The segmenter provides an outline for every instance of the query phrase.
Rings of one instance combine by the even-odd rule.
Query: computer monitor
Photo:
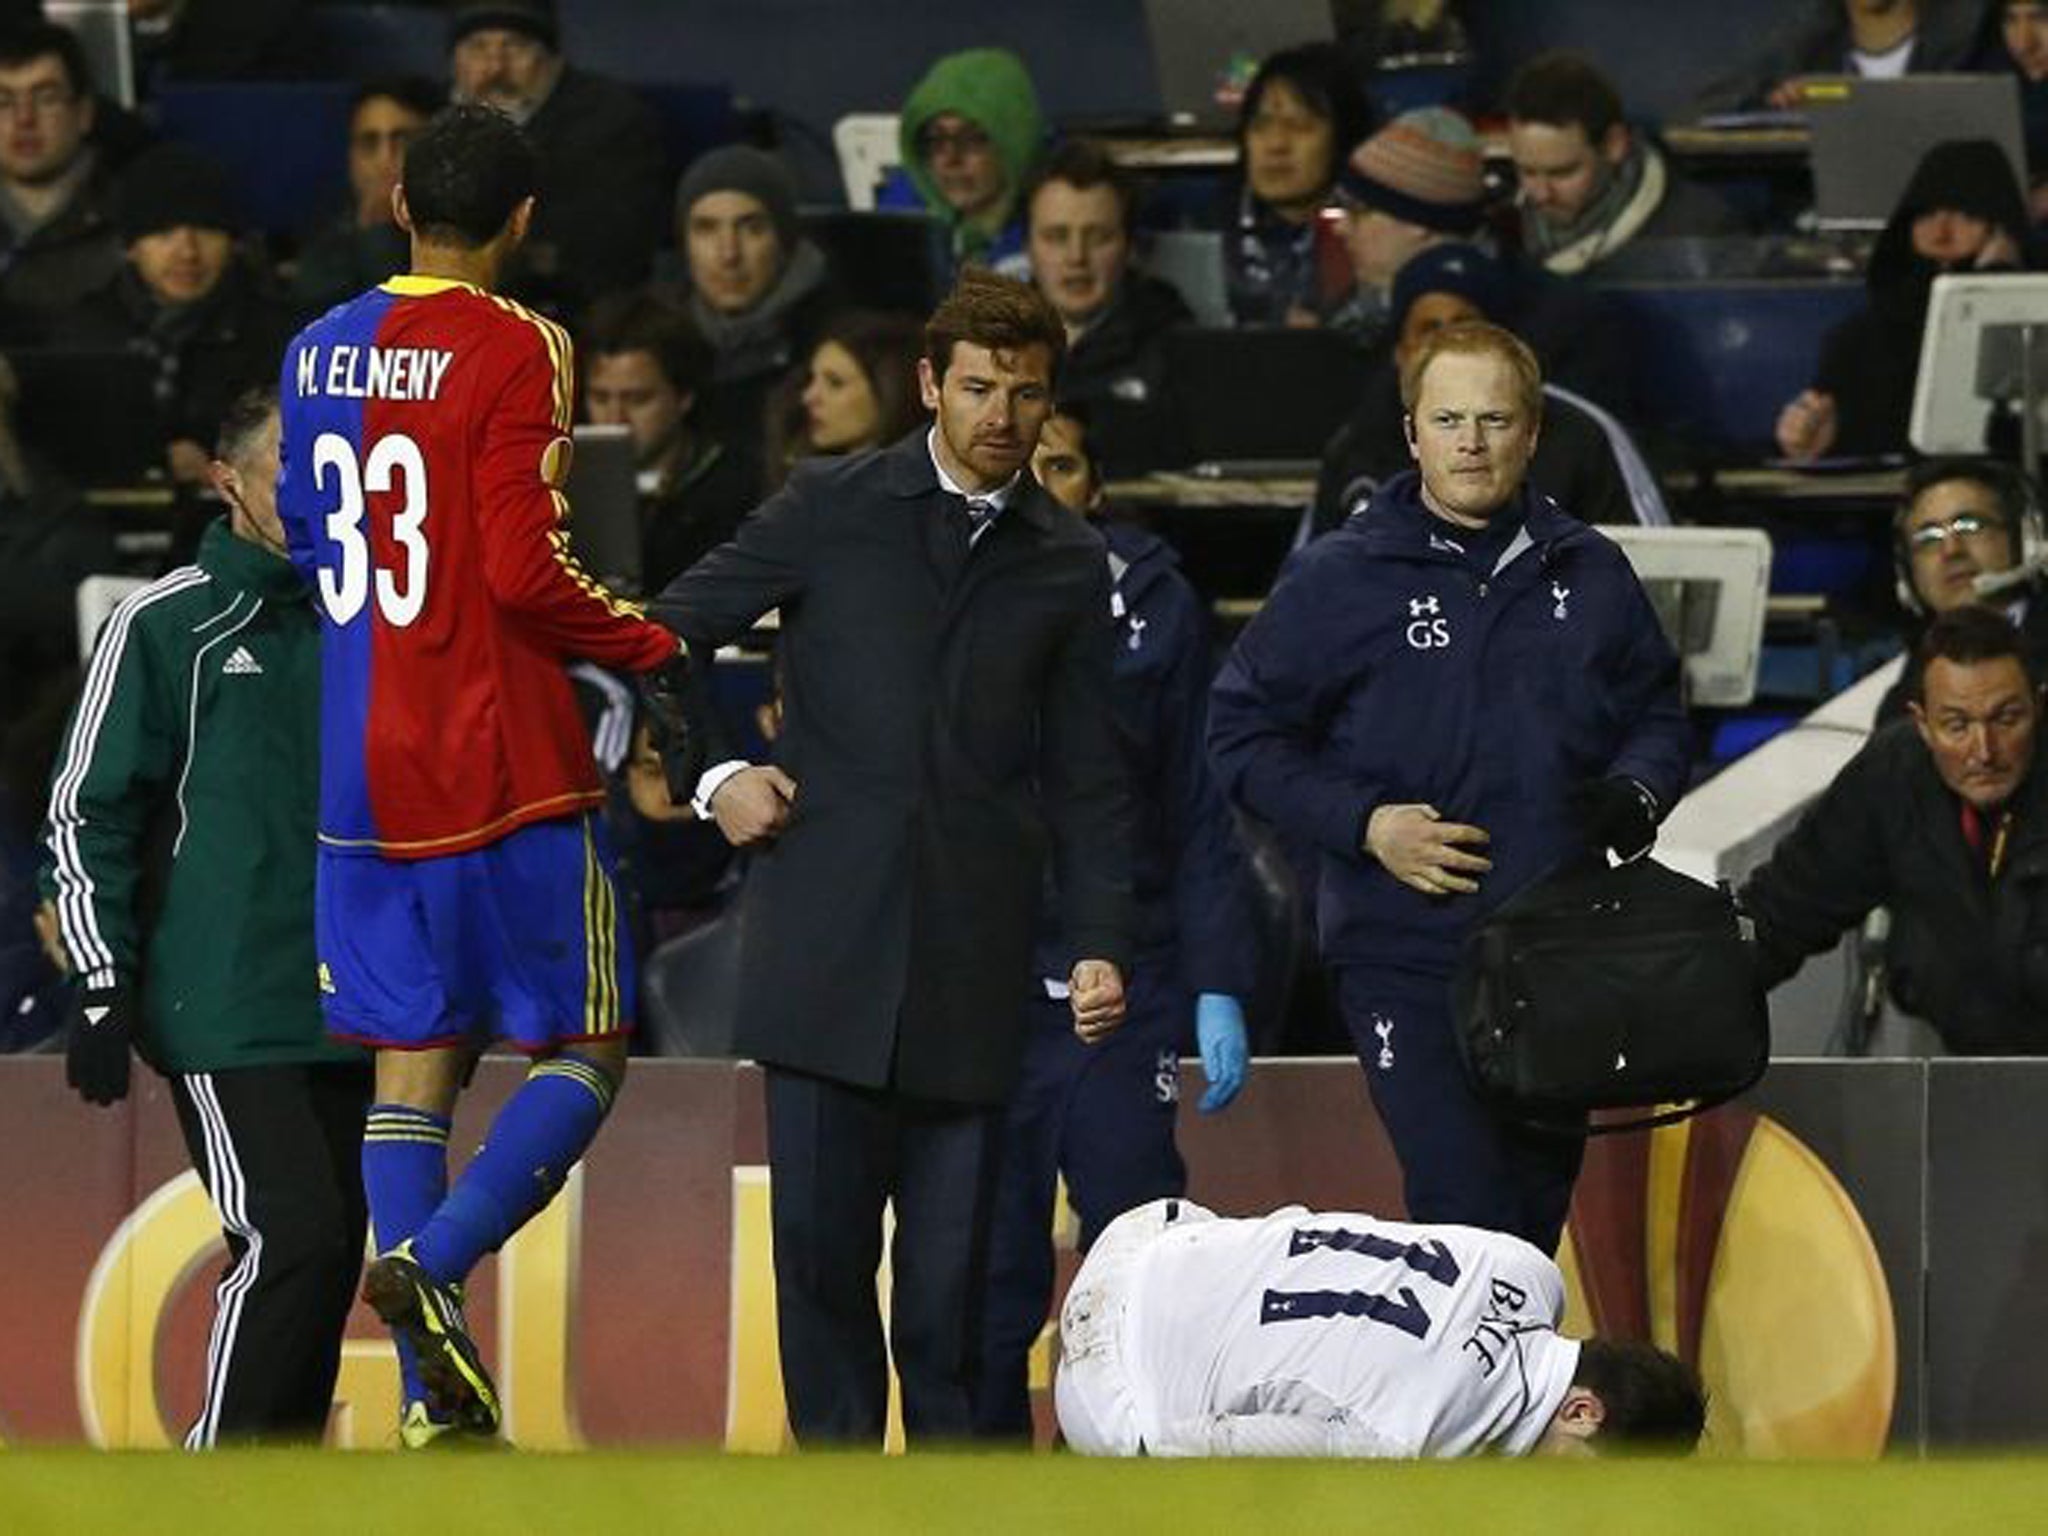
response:
[[[1941,276],[1935,279],[1924,326],[1909,433],[1913,447],[1926,454],[1969,454],[1985,452],[1987,423],[1994,403],[2019,401],[2027,391],[2022,343],[2031,334],[2036,413],[2042,393],[2048,392],[2048,274],[1996,273]],[[2032,433],[2038,451],[2039,431]]]
[[[800,215],[803,232],[822,253],[847,302],[866,308],[924,316],[942,299],[949,285],[950,255],[944,226],[924,212],[805,208]]]
[[[1223,328],[1181,326],[1166,332],[1162,342],[1165,375],[1184,459],[1197,466],[1238,466],[1234,474],[1313,474],[1329,438],[1351,413],[1363,384],[1365,367],[1353,343],[1338,333],[1323,329],[1280,326]]]
[[[1223,234],[1213,230],[1174,230],[1153,233],[1143,238],[1142,266],[1150,274],[1171,284],[1187,303],[1198,325],[1214,328],[1230,327],[1233,318],[1229,308]]]
[[[41,8],[44,19],[73,31],[77,36],[98,94],[131,110],[136,104],[135,79],[127,0],[45,0]]]
[[[1164,114],[1174,127],[1226,132],[1234,126],[1244,88],[1261,61],[1272,53],[1300,44],[1330,40],[1334,33],[1330,0],[1144,0],[1144,13]]]
[[[1950,140],[1992,139],[2002,148],[2020,186],[2028,182],[2017,81],[2009,72],[1993,75],[1913,75],[1895,79],[1833,78],[1810,82],[1805,89],[1816,219],[1823,229],[1878,229],[1886,223],[1927,149]]]
[[[6,354],[19,384],[18,425],[23,439],[72,482],[86,487],[130,487],[165,479],[168,430],[157,398],[158,364],[146,354],[119,348],[15,348]]]
[[[571,551],[584,570],[611,590],[630,597],[640,595],[643,571],[636,455],[630,431],[626,426],[583,424],[573,428],[574,449],[565,494],[569,503],[568,525]]]
[[[1626,553],[1683,665],[1689,704],[1733,708],[1751,702],[1756,689],[1772,557],[1770,538],[1762,530],[1737,528],[1617,526],[1600,530]]]

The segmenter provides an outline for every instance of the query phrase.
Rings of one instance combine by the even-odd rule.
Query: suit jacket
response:
[[[777,606],[785,715],[776,760],[798,785],[790,824],[753,862],[746,885],[737,1048],[759,1060],[865,1087],[968,1103],[1000,1103],[1016,1077],[1044,859],[1051,855],[1076,953],[1127,965],[1131,922],[1127,792],[1109,695],[1113,648],[1108,564],[1100,537],[1025,477],[995,524],[969,552],[959,504],[939,489],[922,426],[893,447],[848,459],[807,462],[731,539],[670,583],[652,610],[698,648],[726,642]]]

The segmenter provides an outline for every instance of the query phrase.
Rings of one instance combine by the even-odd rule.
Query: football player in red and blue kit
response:
[[[296,337],[283,358],[280,506],[294,561],[314,588],[322,619],[322,765],[316,924],[323,1005],[330,1032],[377,1049],[376,1101],[367,1118],[362,1166],[380,1254],[364,1276],[364,1295],[396,1333],[407,1380],[402,1440],[420,1445],[448,1427],[491,1435],[500,1420],[495,1388],[462,1319],[459,1287],[471,1268],[546,1204],[598,1130],[624,1074],[634,975],[598,809],[603,792],[563,664],[575,657],[681,684],[678,638],[588,578],[569,555],[563,524],[574,370],[562,328],[490,291],[503,262],[524,238],[533,209],[534,155],[518,129],[491,108],[456,107],[436,118],[410,145],[395,210],[412,239],[412,270],[331,311]],[[452,1190],[446,1160],[450,1117],[471,1052],[498,1038],[536,1061]]]

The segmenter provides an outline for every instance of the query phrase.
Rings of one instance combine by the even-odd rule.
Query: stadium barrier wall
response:
[[[1712,1440],[1726,1454],[1863,1456],[1928,1447],[2035,1444],[2048,1436],[2048,1288],[2039,1283],[2048,1254],[2048,1120],[2039,1115],[2048,1061],[1781,1061],[1744,1102],[1668,1129],[1595,1141],[1563,1253],[1571,1299],[1567,1328],[1644,1334],[1695,1359],[1713,1391]],[[474,1277],[469,1315],[503,1389],[508,1436],[531,1448],[697,1443],[768,1452],[786,1445],[777,1373],[759,1077],[752,1068],[725,1062],[640,1061],[592,1155],[551,1208]],[[20,1172],[0,1206],[0,1244],[16,1258],[0,1323],[0,1440],[147,1447],[175,1445],[200,1400],[211,1295],[223,1254],[214,1212],[188,1167],[164,1085],[145,1072],[124,1108],[93,1112],[67,1093],[54,1058],[0,1060],[0,1113],[12,1130]],[[1227,1114],[1182,1120],[1193,1196],[1228,1214],[1289,1204],[1400,1215],[1399,1178],[1355,1063],[1267,1060]],[[341,1447],[389,1444],[398,1391],[390,1346],[362,1308],[350,1324],[330,1439]],[[453,1145],[466,1150],[519,1079],[519,1063],[491,1060],[462,1104]],[[1061,1284],[1073,1269],[1071,1230],[1062,1233]],[[1043,1389],[1050,1336],[1033,1367]]]

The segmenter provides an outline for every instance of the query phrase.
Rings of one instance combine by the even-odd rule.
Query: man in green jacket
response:
[[[899,149],[902,167],[923,206],[949,229],[954,261],[978,263],[1018,278],[1027,274],[1021,199],[1041,147],[1044,125],[1033,82],[1022,60],[1005,48],[974,48],[940,57],[908,95],[900,112]]]
[[[359,1148],[371,1079],[361,1052],[330,1042],[321,1026],[313,936],[319,635],[305,587],[288,561],[275,508],[279,423],[274,389],[239,398],[221,427],[211,477],[230,514],[206,530],[196,561],[123,601],[103,628],[53,776],[43,882],[83,1005],[68,1047],[67,1079],[89,1103],[111,1105],[128,1094],[131,1044],[168,1081],[188,1149],[221,1217],[230,1258],[218,1287],[202,1409],[185,1442],[192,1449],[245,1438],[318,1440],[325,1428],[366,1231]]]

